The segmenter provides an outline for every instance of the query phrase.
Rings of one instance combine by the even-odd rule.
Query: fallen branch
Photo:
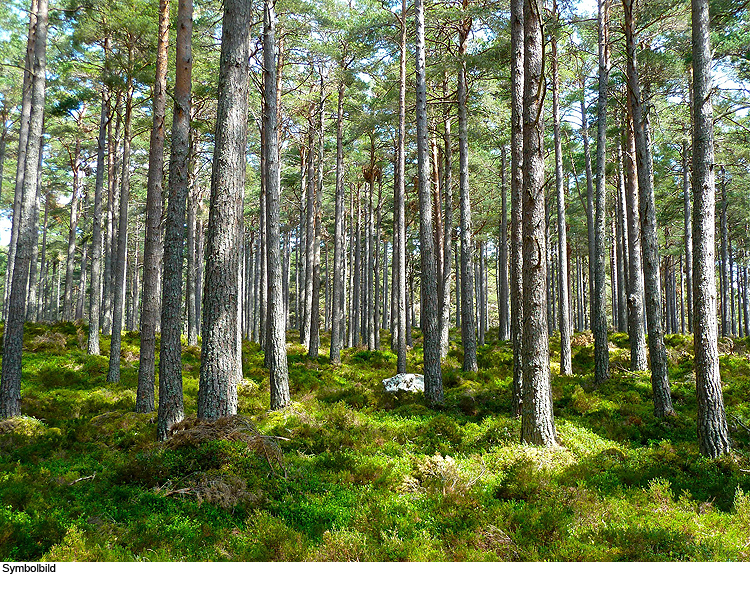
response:
[[[69,484],[71,486],[82,481],[88,480],[92,480],[96,477],[96,473],[95,471],[93,475],[92,475],[79,478],[73,481]]]

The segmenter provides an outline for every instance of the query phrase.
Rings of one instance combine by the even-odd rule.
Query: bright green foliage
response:
[[[461,373],[460,348],[453,345],[444,368],[447,407],[440,413],[425,407],[420,396],[397,398],[384,393],[379,381],[393,374],[396,359],[391,353],[345,350],[341,366],[310,360],[292,344],[289,358],[293,405],[283,412],[268,412],[268,382],[258,347],[245,344],[245,382],[240,391],[240,413],[253,420],[264,437],[251,445],[238,427],[212,437],[189,428],[168,443],[156,443],[154,415],[133,414],[138,338],[126,334],[122,383],[105,384],[106,358],[84,355],[85,328],[74,324],[26,326],[22,418],[0,423],[0,560],[741,560],[748,559],[750,408],[746,395],[750,374],[746,340],[724,341],[721,369],[736,453],[716,461],[700,457],[695,439],[695,403],[690,336],[667,336],[677,417],[661,423],[652,416],[649,374],[626,372],[627,336],[613,335],[613,377],[598,389],[593,387],[587,334],[579,334],[573,343],[577,372],[572,376],[554,376],[552,386],[561,448],[553,450],[520,445],[519,423],[507,417],[510,406],[511,350],[495,341],[479,349],[479,372]],[[187,415],[195,412],[199,349],[183,347]],[[410,364],[421,358],[417,337]]]

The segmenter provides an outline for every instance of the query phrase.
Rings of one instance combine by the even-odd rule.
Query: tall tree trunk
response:
[[[7,319],[4,325],[3,338],[2,370],[0,381],[0,418],[20,416],[23,330],[25,318],[26,290],[30,263],[32,232],[31,219],[39,181],[38,168],[44,116],[48,7],[47,0],[38,0],[35,19],[31,19],[35,29],[33,52],[30,75],[31,108],[29,118],[27,150],[23,163],[23,184],[18,222],[18,241],[15,254],[14,272],[11,282]]]
[[[465,19],[460,27],[459,36],[458,108],[459,132],[459,182],[461,222],[460,236],[461,240],[461,280],[462,298],[461,315],[462,343],[464,351],[463,371],[478,371],[476,348],[477,344],[473,293],[475,280],[472,263],[474,252],[472,241],[472,228],[468,170],[468,129],[466,73],[465,55],[467,42],[471,27],[471,19]]]
[[[153,94],[153,122],[151,127],[147,184],[143,283],[143,297],[140,324],[140,341],[138,383],[136,398],[136,412],[148,413],[154,411],[156,330],[160,315],[160,276],[163,245],[161,227],[165,132],[166,84],[168,56],[170,0],[159,0],[159,15],[156,54],[156,67]],[[181,298],[177,302],[177,309],[181,309]]]
[[[453,224],[452,159],[451,124],[450,104],[446,108],[443,134],[444,144],[443,150],[444,156],[442,182],[444,210],[443,227],[443,243],[442,248],[443,254],[442,285],[441,292],[442,296],[440,322],[441,344],[441,358],[445,358],[448,352],[449,344],[452,269],[453,246],[452,241]],[[443,81],[443,94],[448,95],[448,76],[446,72]]]
[[[313,115],[311,111],[309,120],[308,133],[307,166],[307,189],[306,210],[305,269],[304,314],[303,324],[300,334],[301,343],[309,350],[312,324],[313,279],[314,269],[315,203],[314,145],[314,130]]]
[[[405,153],[406,131],[405,123],[406,95],[406,55],[407,49],[406,34],[407,0],[402,0],[402,7],[400,20],[401,28],[400,44],[398,130],[396,161],[396,202],[395,207],[397,215],[397,233],[396,244],[397,258],[394,262],[397,268],[396,274],[397,286],[396,290],[397,300],[397,373],[406,373],[407,334],[406,253],[405,208]]]
[[[582,98],[580,103],[582,120],[581,127],[581,133],[583,140],[587,198],[586,205],[586,210],[588,254],[588,281],[589,307],[584,326],[588,327],[592,325],[594,315],[593,300],[591,296],[594,290],[594,275],[593,270],[596,256],[595,243],[594,210],[594,186],[587,116],[585,100],[586,89],[585,76],[581,77],[581,83]],[[584,294],[587,292],[584,287]]]
[[[73,310],[73,277],[75,265],[75,257],[78,216],[78,209],[83,187],[80,154],[81,149],[80,144],[80,139],[76,138],[74,151],[71,156],[70,161],[73,179],[72,197],[70,201],[70,210],[65,283],[63,318],[67,321],[71,321],[74,319]],[[81,131],[81,122],[79,122],[79,134]]]
[[[648,367],[644,326],[643,279],[641,256],[640,214],[639,212],[637,178],[635,155],[635,147],[631,113],[631,102],[628,98],[627,105],[627,112],[626,149],[623,159],[625,175],[625,185],[628,239],[630,250],[629,254],[628,289],[627,297],[628,305],[628,330],[631,353],[631,371],[645,371]]]
[[[692,0],[693,97],[693,192],[694,200],[693,233],[694,276],[693,295],[696,390],[698,405],[698,443],[702,454],[714,458],[730,451],[729,439],[721,387],[717,339],[716,310],[716,293],[714,264],[715,214],[714,173],[713,118],[711,95],[711,53],[709,37],[709,5],[707,0]]]
[[[92,228],[92,243],[91,286],[89,310],[89,329],[87,347],[88,355],[100,355],[100,316],[102,299],[101,294],[101,279],[102,237],[101,233],[102,223],[102,199],[104,183],[104,171],[106,151],[106,136],[109,117],[109,94],[106,86],[102,91],[100,123],[97,147],[97,163]]]
[[[315,197],[313,210],[314,232],[312,247],[313,255],[312,280],[312,302],[310,318],[310,340],[308,352],[308,358],[318,358],[320,342],[320,315],[321,265],[322,208],[323,173],[324,159],[324,109],[325,101],[323,76],[321,73],[320,84],[320,94],[318,108],[318,157],[317,181],[313,184]]]
[[[334,236],[334,263],[332,287],[333,291],[332,324],[331,344],[329,356],[331,362],[337,364],[341,362],[340,354],[344,345],[345,329],[345,317],[344,312],[345,296],[344,273],[345,242],[344,229],[344,201],[345,197],[344,186],[343,124],[345,85],[343,78],[346,69],[342,67],[342,78],[339,82],[338,92],[336,128],[336,170]]]
[[[187,310],[187,341],[190,346],[197,346],[198,331],[197,294],[195,286],[197,273],[197,267],[200,262],[196,255],[196,237],[198,190],[191,190],[188,185],[187,223],[186,228],[187,232],[186,243],[187,264],[186,274],[187,284],[186,288]],[[190,141],[188,171],[193,169],[197,151],[198,134],[194,134]],[[192,34],[192,6],[190,12],[190,20],[185,23],[184,28],[190,26],[190,34]],[[191,181],[189,173],[188,182],[190,186]]]
[[[558,254],[559,277],[558,286],[560,345],[560,373],[564,375],[572,375],[569,293],[567,274],[568,263],[567,256],[567,240],[565,210],[565,197],[563,189],[563,174],[562,151],[560,129],[559,82],[559,73],[556,31],[552,30],[551,37],[553,88],[553,115],[555,158],[555,171],[557,206]],[[556,0],[553,5],[553,12],[556,20],[558,16]]]
[[[290,398],[284,326],[280,260],[279,247],[280,203],[277,102],[276,89],[275,27],[276,18],[273,0],[264,0],[264,86],[266,94],[266,102],[263,121],[267,136],[266,151],[266,209],[268,288],[268,319],[269,325],[266,352],[270,377],[270,401],[271,409],[278,409],[290,404]]]
[[[237,412],[236,334],[238,286],[238,263],[241,234],[242,198],[244,190],[247,133],[249,34],[250,4],[245,0],[226,0],[224,10],[218,92],[217,123],[212,174],[210,208],[205,257],[206,270],[203,307],[201,365],[198,398],[198,418],[211,421]],[[274,141],[267,134],[266,143]]]
[[[378,168],[378,200],[374,215],[375,219],[374,260],[374,277],[373,300],[373,323],[374,345],[374,350],[380,350],[381,346],[380,326],[381,322],[381,316],[380,307],[384,302],[381,296],[382,293],[380,285],[380,245],[382,241],[381,231],[382,211],[382,177],[380,168]]]
[[[527,443],[548,446],[556,446],[556,435],[553,416],[550,384],[549,349],[546,306],[547,302],[547,263],[546,254],[543,141],[544,127],[542,90],[543,72],[542,3],[538,0],[524,0],[524,7],[523,173],[523,307],[524,311],[523,330],[523,405],[521,431],[521,440]]]
[[[81,245],[82,254],[81,257],[81,268],[79,278],[78,296],[76,301],[75,320],[78,321],[83,319],[84,303],[86,291],[87,269],[87,265],[88,251],[90,247],[84,240]],[[32,270],[34,269],[34,265],[32,265]]]
[[[164,264],[162,280],[161,333],[159,368],[159,400],[157,430],[157,438],[164,441],[172,426],[184,418],[182,380],[181,339],[182,320],[181,315],[183,250],[186,204],[190,197],[190,167],[191,149],[190,142],[192,51],[193,0],[178,0],[176,52],[176,68],[169,178],[169,198],[165,225]],[[189,280],[187,290],[192,290]]]
[[[41,195],[41,181],[43,158],[43,149],[44,143],[43,138],[40,142],[40,153],[38,161],[38,178],[32,214],[31,245],[32,251],[31,251],[27,306],[26,311],[26,320],[32,322],[38,322],[38,286],[39,276],[37,262],[39,258],[38,235],[39,207]],[[83,279],[81,283],[85,284],[85,259],[84,261],[82,275]]]
[[[504,143],[501,147],[501,219],[498,243],[498,293],[499,327],[498,335],[500,340],[505,341],[509,339],[510,332],[509,325],[509,298],[508,265],[508,225],[507,202],[507,184],[506,180],[507,164],[506,147]]]
[[[511,0],[511,190],[511,250],[510,271],[511,337],[513,348],[513,386],[511,414],[515,419],[521,417],[523,398],[523,361],[522,356],[523,334],[523,262],[522,254],[523,244],[522,214],[523,210],[523,165],[524,160],[523,117],[524,73],[524,0]]]
[[[729,335],[729,326],[728,285],[728,235],[727,212],[728,202],[726,196],[726,174],[723,164],[720,168],[721,184],[721,215],[720,219],[721,243],[721,256],[720,265],[721,275],[720,279],[721,295],[721,336],[725,337]]]
[[[114,290],[113,299],[113,316],[108,375],[106,380],[112,384],[120,381],[121,340],[123,323],[123,309],[125,297],[126,264],[127,258],[127,240],[128,204],[130,188],[130,162],[131,140],[133,84],[133,48],[130,46],[128,60],[128,77],[127,82],[122,161],[122,174],[120,182],[119,223],[117,235],[117,255],[114,266],[115,275],[113,285]]]
[[[427,120],[425,57],[425,25],[423,0],[416,0],[415,5],[416,37],[416,113],[417,123],[418,187],[420,214],[421,284],[421,293],[423,314],[421,318],[424,340],[424,366],[425,396],[429,405],[434,406],[442,405],[444,400],[440,356],[440,336],[438,328],[437,268],[434,250],[430,189]]]
[[[690,168],[689,151],[686,139],[682,144],[683,197],[684,201],[685,268],[686,278],[685,283],[686,287],[688,332],[693,332],[693,261],[692,238],[692,224],[691,201]]]
[[[260,296],[259,309],[259,341],[261,346],[261,350],[265,351],[268,333],[268,277],[267,212],[267,200],[266,196],[267,186],[267,176],[264,171],[261,175],[260,214],[260,241],[261,257],[260,280],[259,292]],[[267,151],[265,146],[267,142],[265,127],[261,127],[261,170],[266,170],[267,166],[266,156]],[[264,109],[266,99],[262,97],[261,101]],[[264,363],[267,363],[267,357],[264,357]]]
[[[617,332],[627,332],[627,306],[626,302],[627,284],[627,239],[625,218],[624,189],[621,152],[621,148],[618,143],[617,158],[617,185],[618,189],[616,195],[617,201],[615,215],[615,231],[617,267],[616,271],[618,288],[616,294],[618,314],[616,320]]]
[[[102,308],[101,319],[103,336],[111,333],[113,308],[114,288],[114,270],[116,254],[115,226],[116,212],[117,174],[116,155],[120,124],[120,109],[121,93],[117,92],[114,110],[111,112],[108,124],[108,190],[106,232],[104,243],[104,265],[102,295]],[[115,117],[118,121],[114,123]]]
[[[605,179],[606,151],[607,91],[610,65],[609,44],[609,0],[598,0],[598,41],[599,51],[598,98],[596,190],[594,224],[594,255],[593,262],[594,288],[592,300],[592,326],[594,338],[595,382],[600,383],[609,378],[609,358],[607,332],[606,303],[605,288],[606,281],[605,246],[605,196],[606,192]]]
[[[667,358],[663,337],[663,324],[661,314],[661,295],[659,281],[659,261],[658,242],[653,184],[653,168],[649,143],[648,119],[643,107],[637,62],[632,0],[623,0],[627,55],[628,83],[628,93],[632,109],[638,179],[645,297],[648,331],[648,342],[651,366],[651,375],[654,403],[654,414],[660,418],[674,414],[671,399]]]
[[[19,128],[13,212],[11,224],[11,232],[6,269],[3,308],[3,319],[7,320],[12,281],[15,264],[17,244],[19,235],[21,210],[22,204],[26,155],[28,148],[28,141],[33,94],[33,71],[35,64],[35,54],[37,30],[38,0],[31,0],[29,15],[29,30],[25,58],[22,91],[22,98]]]

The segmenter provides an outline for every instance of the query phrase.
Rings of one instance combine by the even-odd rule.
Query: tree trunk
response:
[[[553,115],[555,158],[555,171],[557,206],[558,254],[558,265],[559,273],[558,286],[560,343],[560,373],[564,375],[572,374],[569,297],[569,290],[566,271],[568,267],[567,254],[567,240],[565,210],[565,196],[563,190],[563,174],[562,151],[560,129],[559,82],[559,73],[556,30],[551,32],[553,91]],[[556,1],[553,5],[553,14],[558,18]]]
[[[77,138],[73,154],[71,156],[70,161],[73,179],[72,197],[70,201],[70,210],[65,283],[63,318],[67,321],[74,320],[73,309],[73,276],[75,265],[75,257],[79,202],[83,188],[80,155],[80,139]],[[81,124],[79,121],[79,133]]]
[[[696,391],[698,403],[698,441],[701,454],[714,458],[730,452],[730,447],[720,379],[716,319],[716,290],[714,272],[714,231],[715,221],[713,119],[711,96],[711,54],[709,36],[709,5],[707,0],[692,0],[693,98],[693,188],[694,204],[693,227],[694,283],[693,288],[694,310]]]
[[[644,326],[644,312],[643,279],[641,253],[640,216],[639,210],[634,137],[632,126],[631,104],[628,98],[627,105],[627,118],[626,143],[627,149],[624,154],[623,161],[625,176],[625,185],[628,239],[630,250],[629,254],[628,289],[627,295],[628,307],[628,328],[631,356],[630,368],[634,371],[645,371],[648,367]]]
[[[107,381],[111,383],[120,382],[120,369],[121,341],[123,322],[123,309],[125,297],[126,264],[127,258],[127,236],[128,206],[130,187],[130,162],[131,140],[133,84],[133,47],[129,50],[124,129],[122,164],[122,174],[120,182],[119,223],[117,235],[117,255],[114,266],[113,320]]]
[[[507,166],[506,155],[506,145],[502,144],[501,148],[501,221],[498,242],[498,266],[497,270],[499,323],[498,337],[502,341],[507,341],[510,335],[509,322],[509,293],[508,270],[508,227],[506,170]]]
[[[396,244],[397,258],[394,262],[397,268],[396,274],[397,286],[397,373],[406,373],[407,337],[406,251],[405,210],[405,170],[406,114],[406,54],[407,50],[406,31],[407,0],[402,0],[402,7],[400,20],[401,28],[400,44],[398,133],[396,161],[396,202],[395,207],[397,214],[397,235]]]
[[[588,268],[589,268],[588,279],[589,307],[584,326],[588,327],[592,325],[594,313],[593,303],[590,295],[594,290],[594,274],[591,272],[594,267],[594,261],[596,257],[595,242],[594,215],[594,189],[590,147],[590,140],[588,128],[585,98],[586,89],[585,80],[585,76],[582,76],[581,83],[582,98],[580,106],[582,119],[581,130],[583,141],[586,178],[587,204],[586,208],[588,255]],[[584,300],[586,291],[584,287]]]
[[[474,252],[472,241],[472,228],[468,170],[468,127],[465,52],[471,25],[471,18],[461,24],[459,36],[458,108],[459,130],[459,180],[461,227],[460,233],[461,241],[461,280],[462,298],[461,315],[462,343],[464,351],[463,371],[478,371],[476,350],[477,344],[473,290],[475,279],[472,264]]]
[[[444,156],[442,182],[444,211],[443,226],[443,243],[442,248],[443,254],[442,285],[441,292],[442,296],[440,322],[441,344],[441,358],[446,358],[449,346],[450,312],[451,300],[452,262],[453,252],[452,235],[453,230],[452,155],[450,104],[446,108],[444,126]],[[443,90],[445,96],[448,92],[448,77],[446,72],[443,82]]]
[[[3,308],[3,319],[7,320],[13,273],[15,265],[17,244],[19,235],[21,210],[23,194],[25,163],[27,152],[33,94],[33,78],[32,71],[35,65],[35,55],[37,28],[38,0],[31,0],[29,15],[29,30],[25,58],[21,109],[19,125],[18,146],[16,165],[16,175],[14,193],[14,200],[10,239],[6,269]]]
[[[729,326],[728,283],[728,235],[727,212],[728,203],[726,195],[726,174],[723,164],[720,168],[721,184],[721,257],[720,263],[721,275],[720,285],[721,289],[721,334],[724,338],[729,335]]]
[[[195,286],[198,266],[200,262],[196,255],[196,239],[198,190],[188,191],[186,252],[187,256],[187,270],[186,274],[187,284],[186,288],[187,310],[187,341],[190,346],[197,346],[198,331],[197,294]],[[196,156],[198,138],[195,134],[190,144],[188,171],[192,168],[191,164]],[[189,26],[192,35],[192,7],[189,22],[187,17],[184,25],[180,24],[180,28]],[[162,333],[165,330],[162,324]]]
[[[313,258],[312,275],[312,303],[310,317],[310,339],[308,353],[308,358],[318,358],[320,342],[320,301],[321,279],[321,249],[322,215],[322,201],[324,154],[324,103],[325,99],[324,92],[324,79],[321,74],[320,85],[320,96],[318,108],[318,158],[317,181],[313,185],[315,198],[313,207],[314,233],[312,245]]]
[[[606,150],[607,91],[610,65],[609,46],[609,0],[598,0],[598,35],[599,57],[598,90],[597,152],[596,187],[594,230],[594,253],[592,274],[594,275],[594,288],[592,300],[592,328],[594,337],[595,383],[601,383],[609,377],[609,358],[607,332],[606,303],[605,289],[606,279],[605,251],[605,199],[606,191],[605,180]]]
[[[89,245],[84,241],[81,245],[82,254],[81,255],[81,268],[79,278],[78,296],[76,301],[75,320],[78,321],[83,319],[84,303],[86,291],[87,269],[87,262]],[[32,272],[34,269],[35,264],[32,264]]]
[[[615,233],[617,266],[616,271],[618,288],[616,294],[618,313],[616,323],[618,332],[627,332],[627,306],[626,302],[627,284],[627,237],[625,229],[626,225],[624,220],[625,214],[623,174],[621,156],[621,148],[618,143],[617,158],[617,183],[618,189],[616,195],[617,200],[616,207]]]
[[[332,320],[332,330],[329,357],[332,363],[337,364],[341,362],[340,352],[344,346],[345,326],[344,306],[345,302],[344,267],[345,245],[344,226],[344,201],[345,197],[344,188],[343,122],[345,89],[344,77],[345,69],[342,64],[342,78],[339,82],[338,92],[336,128],[336,170],[334,236],[334,263],[332,287],[333,291]]]
[[[145,240],[143,258],[143,297],[140,324],[140,340],[138,382],[136,398],[136,412],[148,413],[154,410],[156,332],[160,314],[160,277],[163,245],[161,228],[165,130],[166,84],[168,57],[170,0],[159,0],[159,11],[155,79],[153,93],[153,119],[150,136],[149,161],[147,184],[145,232]],[[181,310],[181,298],[177,303],[177,309]]]
[[[48,0],[38,0],[35,19],[30,19],[35,28],[30,88],[31,98],[26,156],[23,160],[23,183],[18,222],[18,241],[15,254],[14,272],[11,282],[7,319],[4,325],[3,340],[2,369],[0,381],[0,418],[10,418],[20,415],[23,331],[25,318],[26,290],[30,263],[32,232],[31,218],[37,192],[39,155],[42,138],[45,98],[46,50],[48,15]]]
[[[276,20],[273,0],[264,0],[264,87],[266,94],[266,101],[263,121],[266,132],[266,216],[268,287],[268,338],[266,350],[270,375],[270,405],[272,410],[279,409],[290,404],[290,397],[284,326],[280,260],[279,248],[280,244],[280,201],[277,103],[276,88],[275,30]]]
[[[440,358],[440,338],[438,322],[437,279],[437,268],[434,250],[431,203],[429,192],[429,163],[427,125],[427,103],[425,61],[425,25],[423,0],[416,0],[415,5],[416,37],[416,96],[417,146],[419,185],[421,272],[421,292],[423,314],[421,318],[424,340],[424,366],[425,398],[430,406],[441,406],[444,400]]]
[[[120,124],[120,109],[121,93],[117,92],[115,106],[110,115],[107,127],[108,141],[108,191],[106,229],[104,244],[104,270],[103,274],[101,322],[103,335],[111,334],[112,322],[114,287],[114,260],[116,256],[115,226],[116,212],[117,174],[116,155]],[[118,121],[114,123],[115,117]]]
[[[97,165],[93,216],[92,243],[91,286],[89,312],[89,329],[87,347],[88,355],[100,355],[100,316],[102,299],[101,294],[101,279],[102,237],[101,233],[102,221],[102,198],[104,182],[104,171],[106,151],[106,136],[109,117],[109,95],[106,87],[102,92],[101,113],[97,149]]]
[[[523,173],[524,152],[523,147],[523,104],[524,80],[524,0],[511,0],[511,152],[511,249],[510,272],[510,298],[511,314],[510,327],[513,350],[513,385],[511,415],[515,418],[521,417],[523,398],[523,366],[522,355],[523,333],[523,263],[522,252],[523,246],[522,211],[524,178]]]
[[[305,283],[303,313],[303,324],[300,333],[300,341],[309,350],[312,318],[312,309],[313,287],[315,216],[314,218],[315,198],[314,159],[314,126],[311,111],[309,120],[308,133],[307,166],[307,176],[306,221],[305,225],[306,231],[305,248]]]
[[[198,419],[211,421],[237,413],[236,334],[238,286],[238,265],[245,172],[245,153],[247,141],[247,116],[250,4],[245,0],[226,0],[224,12],[218,94],[216,133],[212,174],[210,208],[205,257],[206,270],[203,307],[201,365],[198,398]],[[274,140],[266,135],[266,143]],[[266,93],[272,92],[266,87]]]
[[[542,4],[537,0],[524,0],[524,73],[523,128],[523,305],[524,312],[523,329],[523,403],[521,433],[522,442],[547,446],[556,446],[556,435],[553,416],[550,384],[549,353],[546,306],[547,302],[546,293],[547,263],[546,254],[543,141],[544,127],[542,90],[543,70]]]
[[[661,295],[659,281],[659,258],[653,183],[653,167],[649,143],[648,119],[643,107],[636,54],[636,41],[634,37],[633,7],[632,0],[623,0],[627,55],[628,83],[628,94],[632,109],[634,134],[635,140],[642,243],[644,286],[648,331],[648,342],[651,367],[651,376],[655,416],[661,418],[674,414],[671,398],[666,351],[663,338],[663,324],[661,314]]]
[[[37,262],[39,258],[38,235],[39,207],[41,195],[41,181],[43,157],[43,147],[44,143],[43,138],[40,142],[37,174],[38,178],[32,214],[31,245],[32,251],[31,251],[27,306],[26,311],[26,321],[34,322],[38,322],[38,284],[39,276]],[[82,270],[82,284],[85,284],[85,258]]]
[[[693,333],[693,261],[692,238],[692,226],[690,172],[689,149],[686,139],[682,144],[683,197],[684,201],[685,270],[686,277],[685,282],[686,288],[687,310],[687,317],[688,331]]]
[[[186,205],[190,197],[190,160],[191,156],[190,139],[191,97],[193,0],[179,0],[176,27],[177,31],[176,48],[176,68],[169,178],[169,196],[165,226],[164,249],[164,263],[162,279],[161,330],[159,368],[159,400],[157,430],[157,438],[162,441],[167,437],[171,427],[182,420],[184,416],[182,378],[181,339],[182,320],[181,316],[183,249],[184,242]],[[194,304],[194,299],[188,302],[188,308]],[[187,291],[192,289],[188,280]]]

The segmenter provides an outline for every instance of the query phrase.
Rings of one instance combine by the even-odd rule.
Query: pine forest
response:
[[[742,0],[59,0],[8,0],[0,4],[0,559],[7,562],[124,561],[748,561],[750,555],[750,5]]]

